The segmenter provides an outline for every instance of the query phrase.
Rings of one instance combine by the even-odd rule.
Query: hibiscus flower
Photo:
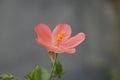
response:
[[[37,33],[37,37],[36,41],[39,45],[43,46],[50,52],[59,53],[63,53],[72,54],[76,52],[76,51],[75,47],[80,44],[85,40],[85,34],[82,32],[81,32],[76,35],[72,37],[70,37],[71,35],[71,31],[72,33],[70,25],[66,24],[59,24],[55,27],[53,31],[51,31],[48,25],[44,24],[38,24],[35,28],[35,32]]]

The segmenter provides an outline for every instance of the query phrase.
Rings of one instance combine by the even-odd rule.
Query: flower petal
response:
[[[74,48],[70,49],[64,48],[55,47],[49,44],[44,43],[42,40],[38,39],[36,39],[36,42],[41,46],[45,46],[43,47],[47,48],[48,51],[51,51],[57,53],[64,53],[64,52],[68,54],[72,54],[76,52],[76,49]]]
[[[64,52],[68,54],[73,54],[77,51],[76,50],[75,48],[70,48],[72,49],[64,49]]]
[[[45,24],[38,24],[35,28],[35,32],[36,32],[38,37],[43,41],[46,43],[51,43],[52,41],[52,37],[50,28]]]
[[[47,51],[51,51],[57,53],[63,53],[65,51],[62,49],[57,47],[51,46],[49,46],[45,47],[49,50]]]
[[[48,44],[44,43],[45,42],[39,39],[36,39],[36,42],[41,46],[42,46],[46,47],[47,45]]]
[[[69,39],[65,42],[63,46],[68,48],[72,48],[78,45],[84,41],[85,39],[85,34],[81,32],[82,33],[79,33],[75,36]]]
[[[53,31],[53,38],[55,39],[59,33],[60,35],[63,30],[65,33],[64,40],[68,39],[71,35],[71,29],[70,25],[66,24],[58,24]]]
[[[51,45],[53,44],[48,44],[43,41],[39,39],[36,39],[36,42],[41,46],[43,46],[49,51],[57,53],[63,53],[65,51],[57,47],[53,46]]]

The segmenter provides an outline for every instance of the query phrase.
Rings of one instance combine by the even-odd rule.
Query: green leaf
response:
[[[9,73],[7,74],[0,75],[0,80],[18,80],[18,78],[17,78],[11,74]]]
[[[26,76],[27,80],[49,80],[50,76],[50,75],[47,71],[47,70],[42,67],[37,66],[33,71],[32,73],[28,73]]]
[[[25,76],[27,80],[32,80],[32,75],[33,74],[29,73]]]
[[[55,67],[53,71],[55,77],[61,78],[62,72],[63,74],[63,69],[61,63],[59,62],[57,63],[55,63]]]

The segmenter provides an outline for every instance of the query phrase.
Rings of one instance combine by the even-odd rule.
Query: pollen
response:
[[[65,36],[65,31],[61,31],[61,33],[56,36],[55,41],[55,46],[58,46],[59,47],[62,43]]]

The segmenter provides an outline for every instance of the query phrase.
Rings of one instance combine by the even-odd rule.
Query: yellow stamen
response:
[[[63,30],[60,34],[59,33],[55,39],[55,46],[59,46],[58,47],[62,44],[63,39],[65,36],[65,32]]]

